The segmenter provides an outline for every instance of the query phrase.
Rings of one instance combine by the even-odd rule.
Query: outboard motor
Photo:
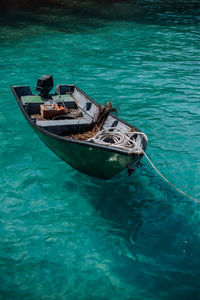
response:
[[[52,75],[44,75],[40,77],[37,82],[36,90],[40,92],[40,96],[45,99],[48,99],[49,95],[49,93],[52,89],[54,84],[53,82],[53,78]]]

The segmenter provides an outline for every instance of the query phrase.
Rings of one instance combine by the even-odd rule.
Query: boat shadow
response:
[[[106,232],[109,230],[109,234],[118,242],[120,254],[119,259],[125,270],[132,274],[133,269],[138,271],[142,280],[152,280],[155,290],[162,290],[164,285],[171,286],[174,282],[181,286],[191,282],[191,288],[189,293],[194,293],[198,287],[199,270],[200,266],[199,257],[199,251],[200,243],[198,226],[198,222],[195,216],[197,207],[191,201],[175,192],[158,178],[151,169],[146,166],[138,170],[128,178],[127,172],[123,172],[109,181],[103,181],[75,172],[72,176],[76,183],[76,189],[94,209],[97,216],[101,218],[105,224],[105,239],[110,239]],[[180,292],[184,295],[186,291],[184,290]],[[130,283],[132,279],[130,274]]]
[[[176,208],[177,202],[182,203],[183,206],[188,204],[188,200],[175,192],[159,179],[155,175],[149,168],[145,167],[136,170],[136,172],[129,177],[126,170],[108,181],[103,181],[95,178],[89,177],[79,173],[74,174],[75,180],[77,183],[76,188],[84,195],[86,195],[87,200],[94,208],[101,217],[111,222],[114,227],[121,230],[119,231],[130,244],[135,244],[137,241],[139,232],[141,231],[145,223],[158,224],[163,228],[168,221],[168,218],[177,218],[177,214],[184,224],[185,218],[178,209],[174,209],[174,204]]]
[[[179,194],[166,184],[161,178],[157,177],[153,171],[146,166],[137,169],[129,178],[126,170],[108,181],[104,181],[86,176],[76,172],[75,176],[78,183],[76,186],[86,199],[93,207],[100,217],[108,221],[111,225],[126,241],[131,248],[137,244],[143,246],[144,253],[146,251],[144,242],[144,238],[154,249],[160,243],[159,247],[164,251],[168,248],[176,247],[179,239],[181,244],[184,243],[181,236],[182,232],[184,239],[197,240],[200,247],[200,239],[197,237],[198,233],[196,229],[197,224],[192,216],[196,214],[196,205],[187,198]],[[177,231],[180,231],[180,236],[177,240]],[[171,245],[166,244],[170,239]],[[188,219],[188,213],[192,217]]]

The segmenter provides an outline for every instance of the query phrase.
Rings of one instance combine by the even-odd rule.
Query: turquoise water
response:
[[[149,139],[148,153],[152,160],[168,179],[195,198],[200,199],[199,173],[200,169],[200,103],[200,39],[200,10],[197,4],[190,7],[158,6],[150,2],[134,5],[130,2],[109,4],[88,4],[79,8],[43,8],[35,10],[5,12],[1,14],[0,45],[0,139],[1,143],[0,178],[0,299],[146,299],[200,299],[200,206],[174,191],[161,180],[144,159],[144,165],[128,178],[126,170],[107,182],[85,176],[68,166],[47,149],[26,123],[9,88],[10,84],[27,84],[34,88],[38,77],[43,74],[53,74],[55,83],[75,83],[94,99],[102,103],[111,100],[120,107],[119,115],[145,132]]]

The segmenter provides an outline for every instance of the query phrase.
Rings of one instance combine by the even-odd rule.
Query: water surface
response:
[[[103,103],[111,100],[120,107],[119,115],[145,132],[149,139],[148,154],[159,169],[176,185],[194,197],[200,199],[199,181],[200,161],[200,107],[199,102],[200,54],[200,22],[198,2],[192,2],[183,9],[181,5],[157,5],[153,2],[113,2],[107,5],[98,2],[68,7],[45,7],[29,10],[4,11],[0,17],[0,82],[0,139],[1,143],[0,212],[0,231],[1,235],[0,258],[0,299],[181,299],[199,299],[200,257],[200,206],[174,191],[161,180],[144,159],[145,165],[128,178],[126,170],[107,182],[85,176],[68,166],[47,149],[29,127],[23,117],[9,88],[11,84],[27,84],[34,88],[38,77],[43,74],[53,74],[55,83],[75,83],[98,102]]]

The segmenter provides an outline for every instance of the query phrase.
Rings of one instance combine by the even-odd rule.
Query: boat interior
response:
[[[94,130],[94,132],[110,127],[116,127],[123,131],[131,130],[132,128],[123,123],[109,113],[114,110],[111,105],[105,106],[101,106],[97,104],[74,85],[57,85],[55,94],[50,94],[39,89],[37,84],[36,90],[41,90],[39,94],[33,94],[29,86],[14,86],[13,88],[25,110],[31,119],[39,126],[48,131],[58,135],[69,137],[74,134],[79,134]],[[42,114],[41,109],[44,105],[49,112],[53,111],[52,114]],[[44,85],[45,80],[43,75],[38,81],[42,80]],[[62,109],[54,110],[55,106]]]
[[[93,138],[99,133],[107,129],[111,132],[115,129],[121,132],[128,132],[133,133],[138,130],[132,126],[125,123],[116,117],[111,113],[115,110],[110,102],[105,105],[99,105],[84,93],[75,85],[57,85],[55,93],[49,94],[53,87],[53,79],[51,75],[44,75],[38,79],[36,89],[40,94],[33,94],[29,86],[13,86],[12,89],[16,97],[32,121],[38,126],[51,133],[70,139],[94,142]],[[141,145],[143,137],[136,134],[137,135],[133,138]]]

